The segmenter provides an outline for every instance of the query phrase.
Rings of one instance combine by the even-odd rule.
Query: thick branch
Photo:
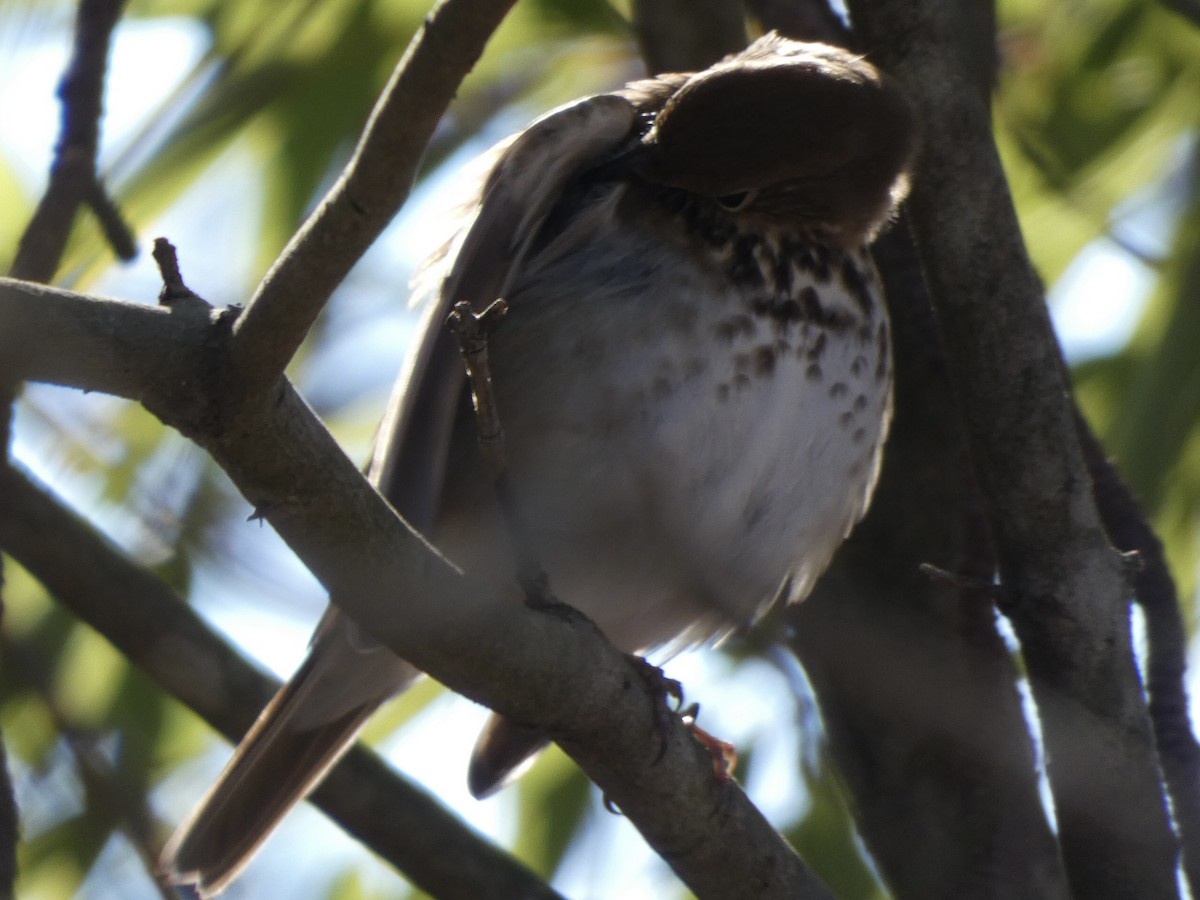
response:
[[[990,131],[988,110],[955,44],[961,29],[957,6],[929,0],[861,0],[850,5],[854,21],[876,60],[899,79],[919,107],[928,139],[916,173],[910,206],[917,236],[996,541],[1006,610],[1019,636],[1041,716],[1063,853],[1073,892],[1086,897],[1174,897],[1177,846],[1166,816],[1148,718],[1130,644],[1125,564],[1106,539],[1075,432],[1058,353],[1036,276],[1029,263]]]
[[[292,239],[258,289],[237,325],[232,364],[239,390],[246,395],[259,394],[278,379],[332,293],[406,200],[429,138],[461,82],[483,52],[486,42],[516,0],[442,0],[416,35],[376,105],[352,159],[324,200]]]
[[[1139,565],[1135,580],[1135,597],[1145,614],[1147,642],[1146,678],[1151,712],[1159,755],[1183,849],[1185,873],[1194,893],[1200,888],[1200,750],[1192,729],[1186,681],[1187,655],[1187,633],[1174,582],[1166,564],[1164,548],[1147,521],[1136,499],[1104,452],[1100,442],[1080,414],[1077,421],[1102,516],[1111,539],[1120,549],[1137,553]]]
[[[23,476],[12,470],[0,477],[0,499],[8,514],[0,520],[0,544],[64,605],[101,634],[167,692],[191,708],[232,742],[238,741],[279,686],[243,660],[194,614],[184,601],[152,574],[132,563],[90,527]],[[476,835],[419,788],[406,781],[370,751],[360,746],[349,754],[314,795],[314,803],[376,853],[397,867],[422,889],[438,897],[553,897],[558,896],[524,867]]]
[[[622,654],[585,622],[534,611],[497,599],[490,588],[471,584],[406,525],[366,481],[287,382],[256,404],[238,403],[234,415],[222,406],[223,393],[212,394],[203,363],[224,335],[205,318],[159,313],[154,323],[179,350],[140,391],[146,407],[200,443],[352,617],[382,643],[460,693],[549,734],[570,754],[694,891],[706,897],[826,897],[827,892],[733,782],[713,779],[710,756],[680,724],[663,730],[657,699]],[[150,321],[146,312],[129,304],[79,297],[80,319],[96,317],[95,305],[108,305],[112,330],[98,334],[76,324],[67,328],[83,360],[61,353],[35,322],[15,334],[15,343],[46,340],[34,365],[40,376],[62,383],[68,371],[83,383],[122,382],[104,367],[111,355],[110,345],[135,346],[122,325],[140,328]],[[0,291],[0,305],[30,299],[10,283]],[[129,361],[130,368],[144,369],[143,361]]]
[[[186,376],[178,385],[181,394],[190,394],[198,401],[202,395],[198,387],[186,378],[188,371],[199,371],[210,312],[192,304],[171,308],[89,297],[41,285],[0,277],[0,359],[17,378],[53,383],[116,395],[135,400],[164,387],[155,383],[174,374]]]

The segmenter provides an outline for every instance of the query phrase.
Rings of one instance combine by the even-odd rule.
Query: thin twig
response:
[[[58,92],[63,105],[62,124],[48,186],[30,223],[21,239],[10,273],[15,277],[33,281],[49,282],[58,266],[79,207],[92,201],[104,192],[97,182],[96,165],[105,75],[111,35],[124,6],[124,0],[81,0],[76,18],[73,54]]]
[[[137,257],[138,251],[135,234],[98,176],[90,187],[86,200],[99,222],[110,245],[119,258],[124,261],[130,261]]]

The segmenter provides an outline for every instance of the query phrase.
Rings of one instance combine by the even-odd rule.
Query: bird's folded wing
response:
[[[512,140],[499,156],[484,185],[480,200],[455,253],[443,262],[449,272],[423,316],[417,342],[398,381],[381,428],[371,468],[371,479],[399,512],[414,526],[423,530],[432,524],[445,473],[445,460],[464,379],[463,366],[455,341],[443,324],[453,304],[465,300],[478,312],[502,295],[511,277],[565,188],[582,173],[616,154],[635,138],[638,110],[624,97],[610,94],[589,97],[548,113]]]

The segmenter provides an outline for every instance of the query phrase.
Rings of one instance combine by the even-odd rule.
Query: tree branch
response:
[[[172,308],[88,296],[33,283],[0,277],[0,358],[18,377],[96,391],[138,400],[162,378],[184,377],[203,368],[205,334],[220,313],[185,303]],[[179,384],[181,394],[191,391],[195,386],[190,382]]]
[[[1163,546],[1149,525],[1139,505],[1082,415],[1077,413],[1077,424],[1094,484],[1097,502],[1110,538],[1119,549],[1137,553],[1140,564],[1134,578],[1135,598],[1144,611],[1147,631],[1147,684],[1150,708],[1161,765],[1172,802],[1172,809],[1182,843],[1184,872],[1194,894],[1200,887],[1200,750],[1192,729],[1186,684],[1187,636],[1174,581],[1167,567]]]
[[[1057,349],[1037,278],[1028,261],[989,126],[989,112],[958,49],[958,7],[929,0],[859,0],[850,4],[854,22],[877,62],[899,79],[917,105],[930,139],[918,164],[910,205],[916,233],[996,541],[1005,607],[1019,637],[1042,722],[1063,855],[1072,889],[1081,897],[1175,897],[1176,841],[1167,820],[1147,712],[1134,663],[1129,629],[1125,562],[1106,540],[1075,431]]]
[[[15,346],[42,340],[28,374],[63,383],[68,373],[82,383],[132,388],[149,410],[208,450],[263,518],[268,520],[349,615],[384,645],[460,693],[550,735],[604,791],[689,886],[703,896],[828,897],[826,891],[734,782],[714,780],[710,756],[679,722],[664,730],[656,697],[624,656],[588,623],[530,610],[496,597],[490,588],[471,584],[402,521],[369,484],[286,380],[256,403],[227,403],[218,366],[228,341],[219,312],[214,319],[146,309],[118,302],[54,292],[48,294],[76,352],[63,353],[40,323],[16,315]],[[112,347],[138,347],[133,333],[156,327],[178,352],[164,355],[158,346],[141,351],[147,359],[169,357],[147,383],[111,369]],[[0,282],[0,310],[30,302],[30,287]],[[81,323],[108,316],[105,332],[89,330]],[[129,369],[145,374],[146,359],[127,360]],[[69,322],[72,307],[79,309],[78,322]]]
[[[108,222],[106,232],[112,229],[112,220],[119,217],[98,180],[96,165],[106,68],[111,35],[124,6],[124,0],[81,0],[75,24],[75,43],[71,61],[60,85],[59,94],[63,104],[63,121],[47,188],[21,241],[10,273],[15,277],[33,281],[50,282],[58,265],[79,206],[89,202],[103,212]],[[129,249],[127,239],[118,253]]]
[[[0,500],[8,513],[0,522],[0,544],[65,606],[98,632],[172,696],[184,703],[233,743],[237,743],[279,686],[255,670],[194,614],[184,601],[157,578],[132,562],[84,522],[18,472],[11,470],[0,478]],[[478,836],[421,789],[408,782],[364,746],[357,747],[333,770],[312,801],[347,831],[401,871],[421,889],[439,897],[554,897],[559,896],[519,863]]]
[[[650,73],[698,71],[711,65],[727,55],[742,50],[747,42],[744,15],[740,0],[634,0],[633,9],[634,24],[640,51]]]
[[[334,290],[406,200],[427,143],[463,78],[479,59],[488,39],[516,0],[441,0],[410,44],[375,107],[353,156],[336,184],[290,242],[258,288],[235,329],[232,364],[238,390],[247,397],[261,393],[278,379]]]

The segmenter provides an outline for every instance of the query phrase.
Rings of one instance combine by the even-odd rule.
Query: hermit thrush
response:
[[[830,46],[792,42],[771,34],[702,73],[663,75],[556,110],[501,146],[463,237],[444,259],[445,277],[387,416],[371,475],[392,504],[460,566],[501,586],[514,582],[509,537],[482,469],[457,349],[441,325],[451,303],[469,299],[477,309],[502,296],[512,311],[491,340],[490,356],[516,506],[557,596],[590,616],[616,645],[630,652],[702,642],[752,618],[777,596],[801,600],[869,501],[889,420],[891,373],[887,314],[867,246],[902,197],[914,145],[909,107],[890,82],[860,58]],[[176,877],[215,894],[229,884],[279,819],[317,783],[379,704],[420,676],[417,670],[374,643],[332,606],[315,634],[308,659],[261,716],[208,796],[167,846],[164,859]],[[477,746],[470,776],[476,794],[493,790],[542,740],[529,730],[494,719]]]

